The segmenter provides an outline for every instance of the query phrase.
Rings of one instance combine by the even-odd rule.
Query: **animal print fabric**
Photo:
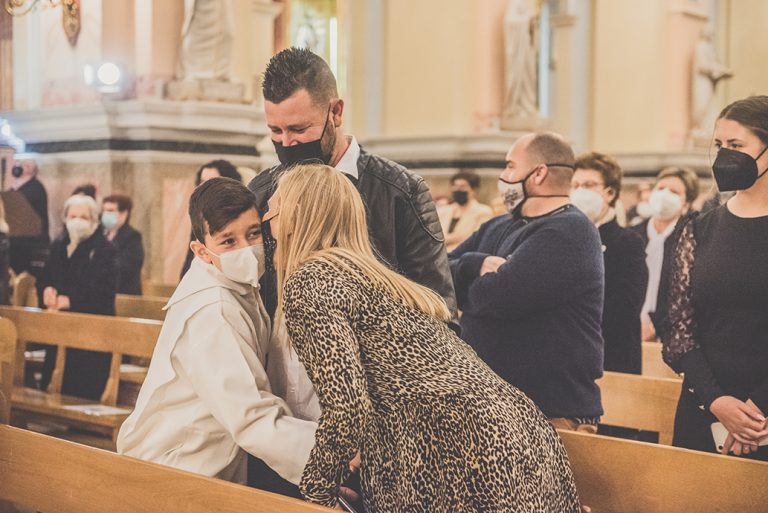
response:
[[[318,393],[322,411],[314,447],[302,478],[300,489],[306,499],[331,507],[336,503],[339,484],[348,476],[348,463],[359,448],[362,457],[361,482],[364,504],[370,513],[427,512],[503,512],[578,513],[580,509],[568,458],[555,429],[524,394],[497,376],[447,325],[406,305],[366,281],[362,274],[347,272],[319,258],[304,264],[290,276],[285,286],[284,313],[290,338]]]

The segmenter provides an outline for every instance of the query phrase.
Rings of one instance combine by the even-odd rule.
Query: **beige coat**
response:
[[[167,306],[168,312],[134,411],[121,427],[117,441],[118,453],[205,475],[240,482],[245,476],[246,451],[261,459],[285,479],[297,485],[314,443],[315,423],[292,418],[284,401],[272,394],[264,368],[265,352],[269,340],[270,322],[256,290],[250,286],[230,281],[213,266],[195,259]]]
[[[468,204],[467,208],[457,223],[452,233],[447,233],[453,217],[454,208],[458,205],[452,204],[438,208],[438,215],[446,240],[446,248],[448,252],[452,251],[473,234],[481,225],[492,217],[492,210],[489,206],[479,203],[476,199],[471,199]]]

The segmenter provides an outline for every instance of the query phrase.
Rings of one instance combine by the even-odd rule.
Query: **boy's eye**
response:
[[[261,236],[262,234],[261,230],[254,230],[248,233],[249,238],[257,238]]]
[[[235,243],[234,239],[232,238],[227,238],[220,243],[223,245],[230,245]]]

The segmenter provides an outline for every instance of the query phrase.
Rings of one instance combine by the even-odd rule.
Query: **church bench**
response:
[[[121,294],[117,294],[115,303],[117,316],[159,320],[164,320],[166,312],[162,309],[168,303],[168,298],[151,296],[141,296]]]
[[[668,378],[677,380],[680,376],[676,373],[663,361],[662,354],[662,344],[659,342],[642,342],[642,375],[652,377]]]
[[[597,382],[601,390],[604,413],[600,421],[604,424],[659,433],[659,443],[671,446],[673,433],[675,413],[683,382],[679,379],[658,378],[613,372],[605,372],[603,377]]]
[[[142,289],[143,293],[148,296],[161,297],[171,297],[177,286],[177,285],[164,284],[162,283],[151,281],[144,281]]]
[[[64,312],[49,312],[34,308],[24,308],[0,306],[0,317],[13,321],[18,337],[14,369],[15,374],[12,398],[12,410],[14,422],[22,425],[41,420],[50,421],[106,435],[114,440],[121,424],[132,409],[130,405],[118,404],[121,364],[123,356],[147,359],[151,356],[163,322],[154,320],[125,318]],[[107,352],[113,354],[109,377],[98,402],[61,394],[67,348]],[[37,342],[59,347],[51,381],[46,391],[24,387],[24,350],[27,342]]]
[[[16,356],[16,340],[17,336],[15,327],[11,321],[0,318],[0,424],[8,424],[10,420],[11,406],[11,400],[13,388],[13,368]]]
[[[768,463],[659,445],[575,432],[559,431],[569,457],[582,503],[591,508],[592,513],[761,513],[768,511],[768,488],[765,484],[768,477]]]
[[[317,505],[152,463],[142,461],[70,442],[7,426],[0,426],[0,512],[3,500],[31,510],[52,513],[100,513],[116,511],[123,513],[162,513],[180,511],[187,513],[317,513],[331,510]]]

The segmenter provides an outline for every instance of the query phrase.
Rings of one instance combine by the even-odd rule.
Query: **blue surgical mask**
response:
[[[102,213],[101,218],[101,222],[105,229],[110,230],[114,229],[119,223],[118,216],[118,212],[111,211],[107,211]]]

